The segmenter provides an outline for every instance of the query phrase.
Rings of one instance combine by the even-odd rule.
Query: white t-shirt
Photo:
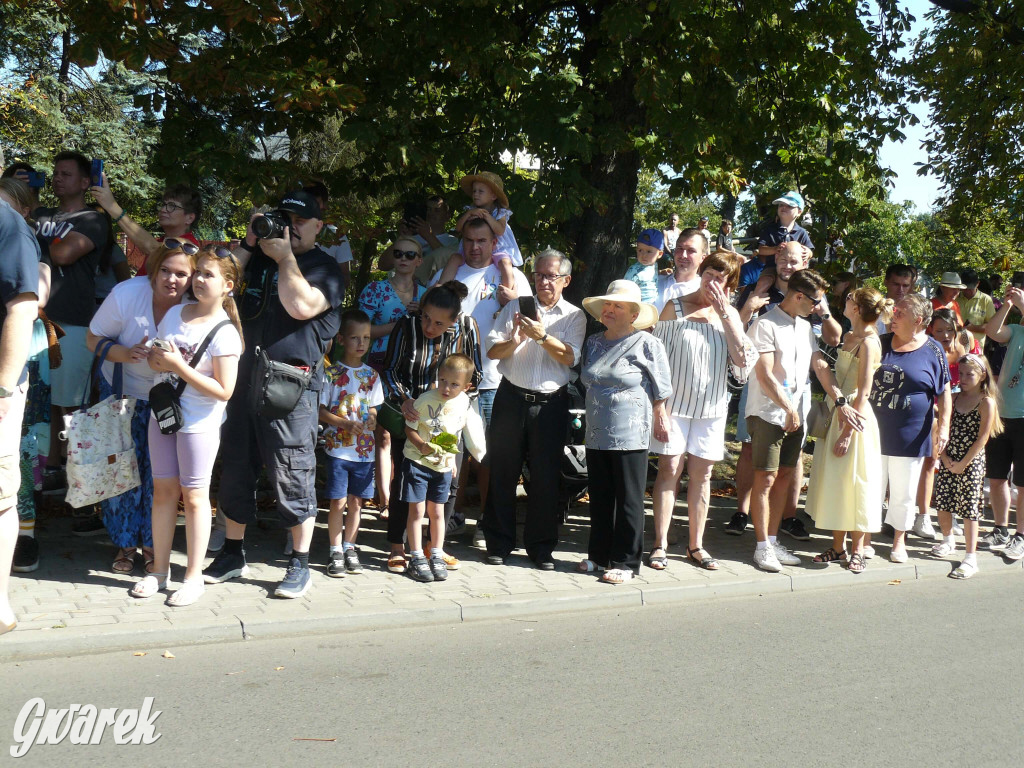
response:
[[[153,293],[148,276],[139,276],[115,285],[90,322],[89,329],[95,335],[116,340],[118,344],[131,348],[148,336],[150,340],[156,337],[156,324],[153,317]],[[153,385],[155,373],[146,362],[123,364],[124,395],[148,400],[150,390]],[[114,364],[108,361],[102,365],[102,372],[107,383],[113,385]]]
[[[689,281],[676,282],[673,275],[660,275],[658,281],[658,289],[656,298],[654,303],[660,314],[666,305],[674,299],[694,292],[700,287],[701,279],[698,275]]]
[[[319,403],[334,414],[350,420],[366,420],[369,408],[378,408],[384,400],[379,374],[367,364],[354,369],[340,362],[324,370],[325,383],[320,393]],[[327,424],[323,433],[326,453],[332,457],[354,462],[374,462],[375,444],[373,432],[368,430],[355,434]]]
[[[209,332],[221,321],[229,318],[222,309],[211,319],[202,323],[185,323],[181,317],[182,305],[177,305],[169,310],[159,325],[157,337],[171,342],[180,352],[186,363],[191,363],[194,354]],[[186,385],[180,397],[184,425],[180,432],[185,433],[199,433],[220,429],[227,403],[199,393],[194,387]],[[239,357],[242,350],[241,339],[234,325],[228,324],[219,329],[207,348],[195,369],[201,374],[212,378],[214,370],[213,358],[230,356]],[[179,380],[175,374],[157,373],[155,381],[166,381],[176,386]]]
[[[812,356],[817,347],[811,324],[804,318],[790,316],[778,305],[754,319],[747,333],[758,353],[775,353],[773,372],[775,378],[788,390],[791,403],[801,408],[804,390],[810,388],[808,375]],[[785,426],[785,411],[765,394],[756,375],[752,374],[749,379],[745,416],[757,416],[767,422],[780,426]]]
[[[502,308],[497,298],[497,289],[501,282],[500,270],[492,263],[483,268],[476,269],[464,264],[456,273],[455,279],[464,284],[469,292],[467,298],[462,301],[462,311],[475,319],[479,327],[480,339],[482,345],[494,326],[496,316]],[[485,349],[481,349],[482,367],[482,378],[478,390],[497,389],[501,379],[497,360],[492,360],[487,357]],[[520,270],[514,269],[516,288],[519,296],[533,295],[528,279]],[[440,278],[440,270],[431,281],[432,286]]]
[[[352,261],[353,257],[350,243],[347,235],[340,235],[338,243],[330,246],[321,246],[321,249],[330,255],[336,260],[339,265],[345,263]]]

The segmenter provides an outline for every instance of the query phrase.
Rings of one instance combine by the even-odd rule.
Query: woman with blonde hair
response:
[[[881,348],[876,326],[879,317],[888,322],[894,304],[873,287],[862,287],[847,294],[843,314],[851,325],[838,352],[836,367],[836,380],[844,396],[864,419],[864,431],[858,432],[833,417],[826,438],[817,441],[805,509],[818,528],[833,531],[833,546],[814,558],[814,563],[827,563],[848,558],[849,571],[861,573],[865,566],[865,534],[880,531],[882,521],[879,500],[881,495],[882,467],[878,424],[868,400],[874,373],[880,362]],[[851,541],[850,553],[846,551],[847,532]]]

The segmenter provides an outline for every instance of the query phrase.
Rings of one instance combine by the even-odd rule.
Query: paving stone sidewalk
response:
[[[539,572],[520,550],[502,567],[487,566],[468,533],[450,540],[445,548],[463,564],[446,582],[425,585],[386,571],[385,521],[365,515],[359,542],[365,573],[334,580],[326,575],[326,513],[322,511],[312,550],[313,588],[298,601],[271,597],[288,564],[283,552],[286,533],[281,529],[251,527],[246,544],[251,576],[207,588],[205,596],[193,606],[172,609],[164,604],[166,593],[147,600],[132,599],[127,591],[142,574],[141,560],[132,576],[110,572],[115,550],[105,535],[82,538],[71,534],[71,518],[51,518],[39,534],[42,550],[40,569],[30,574],[13,574],[11,598],[20,623],[16,630],[0,638],[0,661],[116,650],[136,650],[256,638],[330,633],[428,623],[448,623],[502,617],[526,617],[545,613],[664,603],[806,589],[832,589],[947,576],[959,559],[938,560],[928,554],[931,544],[910,536],[910,562],[898,566],[887,561],[891,540],[876,536],[878,554],[858,576],[838,564],[814,565],[811,558],[831,545],[830,534],[814,530],[810,541],[781,540],[803,558],[802,566],[785,568],[782,574],[761,573],[752,565],[753,529],[738,537],[725,535],[722,529],[736,507],[733,498],[713,498],[704,547],[722,563],[719,572],[704,571],[685,560],[685,504],[678,505],[676,522],[680,543],[670,548],[670,567],[661,573],[644,566],[639,578],[626,585],[612,586],[575,572],[575,564],[585,555],[588,530],[585,504],[574,508],[563,531],[554,572]],[[1024,573],[1024,565],[986,552],[979,553],[980,577]],[[179,585],[184,571],[184,525],[180,518],[172,561],[172,589]],[[649,551],[653,523],[648,498],[647,547]]]

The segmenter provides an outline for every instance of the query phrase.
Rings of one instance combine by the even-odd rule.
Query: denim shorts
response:
[[[327,498],[332,500],[341,499],[352,496],[364,499],[372,498],[374,491],[374,481],[375,477],[373,461],[359,462],[342,459],[328,455],[326,459],[326,468],[327,472],[325,494]]]
[[[426,501],[443,504],[449,500],[452,477],[452,472],[438,472],[427,468],[404,457],[402,464],[400,482],[401,490],[401,501],[408,503],[416,503]]]

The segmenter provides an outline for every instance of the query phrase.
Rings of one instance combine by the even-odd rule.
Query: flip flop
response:
[[[577,564],[577,572],[587,574],[599,572],[605,570],[604,567],[598,565],[593,561],[589,559],[583,559]]]

